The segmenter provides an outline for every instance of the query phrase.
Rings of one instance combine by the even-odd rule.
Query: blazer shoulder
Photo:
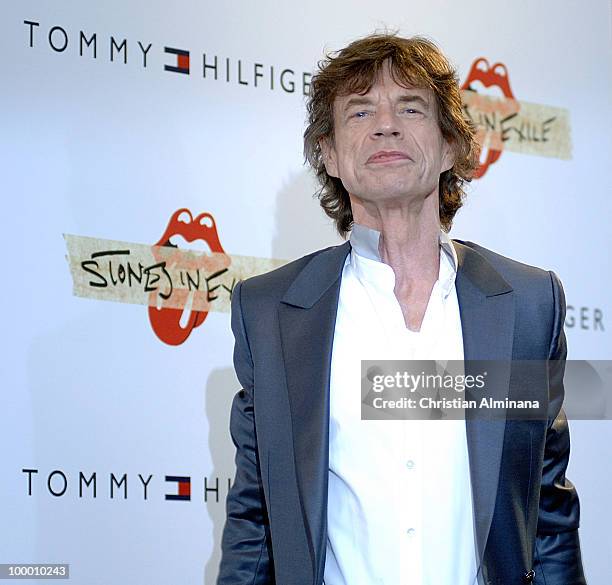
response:
[[[565,311],[565,298],[560,280],[553,271],[545,269],[515,260],[472,242],[465,242],[457,241],[481,256],[512,288],[516,303],[516,323],[524,340],[528,338],[539,348],[540,356],[548,352],[550,344],[564,321]]]
[[[461,240],[453,240],[475,251],[487,260],[502,276],[514,289],[520,291],[526,289],[533,291],[534,287],[543,287],[549,291],[551,290],[552,271],[516,260],[501,254],[474,242]]]
[[[291,261],[277,268],[265,273],[247,278],[241,281],[241,291],[243,299],[246,296],[250,302],[262,302],[269,301],[276,302],[281,299],[291,284],[310,262],[318,256],[327,252],[338,250],[340,247],[348,245],[345,243],[320,249]]]

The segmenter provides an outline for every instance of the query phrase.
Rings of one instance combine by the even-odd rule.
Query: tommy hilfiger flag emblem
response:
[[[166,494],[165,497],[166,500],[191,500],[191,480],[189,476],[165,476],[165,480],[168,482],[177,482],[178,492],[177,494]]]
[[[190,70],[190,55],[189,51],[182,50],[168,47],[164,47],[164,51],[169,54],[176,55],[176,66],[172,65],[164,65],[164,71],[179,72],[177,73],[189,74]]]

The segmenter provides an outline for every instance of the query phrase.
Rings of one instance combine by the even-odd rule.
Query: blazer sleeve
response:
[[[553,328],[549,356],[549,386],[550,398],[541,487],[534,563],[535,579],[534,583],[545,585],[586,585],[582,563],[578,530],[580,513],[578,496],[574,486],[565,475],[569,459],[570,449],[570,438],[567,418],[562,408],[564,396],[564,385],[563,381],[567,352],[566,337],[563,329],[566,311],[565,297],[561,282],[553,271],[549,271],[552,285],[554,310]]]
[[[220,567],[217,585],[266,585],[274,583],[270,542],[269,526],[260,471],[254,415],[253,386],[253,362],[243,318],[241,301],[242,281],[233,290],[231,301],[231,326],[235,338],[234,355],[234,366],[242,389],[235,395],[232,403],[230,419],[230,434],[236,449],[235,459],[236,469],[235,477],[226,499],[226,521],[222,534]]]

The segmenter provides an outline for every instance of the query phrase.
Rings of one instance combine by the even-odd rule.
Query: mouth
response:
[[[394,162],[399,161],[407,161],[412,160],[407,154],[400,151],[380,151],[370,156],[367,160],[365,164],[381,164]]]

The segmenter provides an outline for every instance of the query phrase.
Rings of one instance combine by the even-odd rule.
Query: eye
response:
[[[409,114],[418,114],[422,113],[418,110],[414,108],[410,107],[406,108],[405,107],[403,111]]]
[[[368,112],[366,111],[358,111],[353,114],[353,117],[360,118],[365,118],[368,114]]]

